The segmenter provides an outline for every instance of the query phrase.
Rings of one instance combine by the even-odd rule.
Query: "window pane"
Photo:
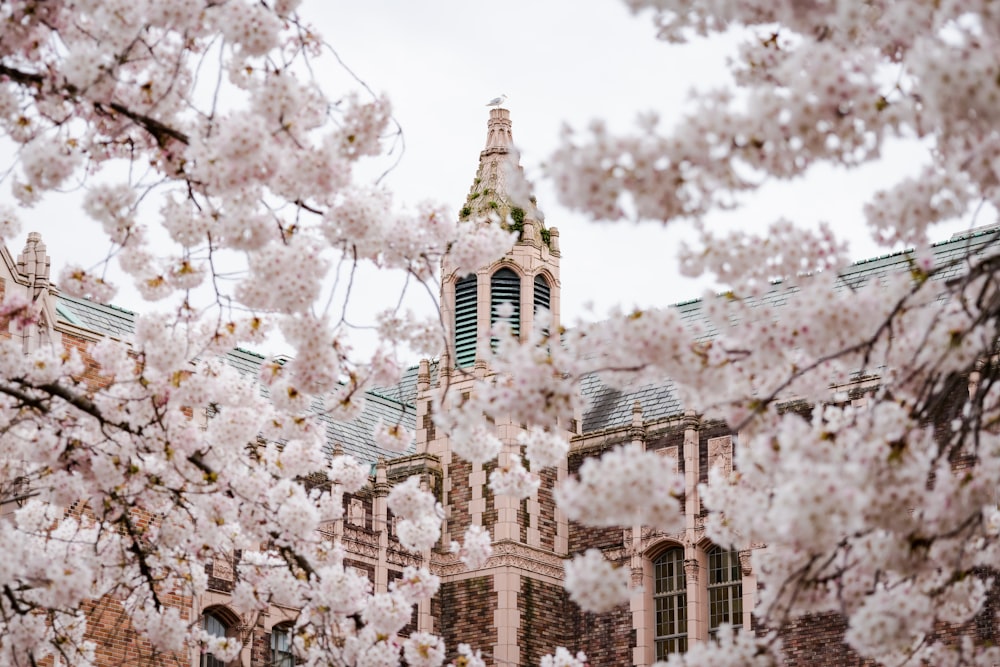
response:
[[[665,659],[668,654],[687,651],[687,608],[686,579],[684,570],[683,549],[673,548],[664,553],[654,561],[654,583],[655,651],[657,660]]]
[[[203,619],[203,628],[209,634],[216,637],[224,637],[227,633],[226,625],[222,622],[220,618],[211,613],[205,613]],[[202,653],[200,663],[200,667],[225,667],[225,663],[217,658],[213,655],[206,653]]]
[[[271,665],[274,667],[294,667],[294,660],[291,650],[291,635],[290,628],[286,627],[276,627],[272,629],[271,638]]]
[[[714,546],[708,553],[709,577],[709,632],[712,637],[716,636],[719,626],[724,623],[728,623],[739,629],[742,625],[742,576],[739,565],[739,555],[737,550],[728,551]]]

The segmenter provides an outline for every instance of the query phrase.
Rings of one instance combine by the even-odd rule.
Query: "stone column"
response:
[[[494,590],[497,594],[497,608],[494,612],[494,626],[497,630],[497,643],[493,648],[493,665],[516,666],[521,664],[518,637],[521,621],[521,613],[518,607],[518,596],[521,591],[521,576],[513,567],[502,567],[497,570],[493,577]]]
[[[700,513],[700,500],[698,492],[698,487],[700,476],[699,437],[700,420],[695,413],[688,411],[683,418],[684,436],[685,486],[685,528],[689,542],[693,542],[695,538],[694,533]]]
[[[374,592],[386,592],[388,587],[387,551],[389,539],[387,497],[390,490],[390,486],[387,481],[386,466],[386,461],[380,457],[376,465],[376,477],[372,504],[373,522],[373,527],[378,533],[378,557],[374,575]]]

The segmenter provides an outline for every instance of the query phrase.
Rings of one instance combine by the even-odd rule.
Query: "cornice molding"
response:
[[[564,577],[562,558],[552,553],[509,540],[502,540],[493,544],[493,554],[484,566],[478,570],[469,570],[459,559],[457,554],[445,553],[434,554],[431,560],[431,571],[442,578],[480,572],[487,574],[490,569],[501,567],[511,567],[529,574],[533,574],[561,581]]]

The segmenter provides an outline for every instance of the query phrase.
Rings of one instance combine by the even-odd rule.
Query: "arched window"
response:
[[[669,654],[674,653],[687,652],[687,591],[683,548],[676,547],[668,549],[654,561],[655,660],[666,660]]]
[[[270,642],[271,646],[270,663],[271,667],[294,667],[295,664],[291,646],[291,626],[286,625],[272,627]]]
[[[515,337],[519,337],[520,321],[520,278],[513,270],[506,268],[501,268],[493,274],[491,281],[491,316],[490,323],[491,327],[501,319],[497,311],[501,305],[508,303],[513,306],[513,311],[510,317],[504,318],[510,325],[512,333]]]
[[[203,616],[203,629],[209,634],[216,637],[223,637],[227,636],[228,628],[226,624],[219,615],[212,612],[206,611]],[[200,667],[225,667],[225,662],[208,653],[202,653],[200,663]]]
[[[457,281],[455,291],[455,321],[454,325],[455,339],[455,364],[459,367],[471,366],[475,362],[477,331],[477,279],[475,274],[471,274]]]
[[[742,575],[739,562],[739,552],[734,550],[726,550],[714,545],[707,553],[708,561],[709,633],[712,638],[716,637],[719,626],[725,622],[737,627],[742,627]]]
[[[538,312],[543,309],[551,312],[551,290],[548,282],[544,276],[540,274],[534,278],[533,295],[533,300],[534,312],[537,317]],[[539,332],[546,335],[549,331],[545,329]]]

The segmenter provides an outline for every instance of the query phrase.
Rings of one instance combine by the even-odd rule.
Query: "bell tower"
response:
[[[477,368],[485,369],[490,353],[490,330],[504,311],[502,304],[511,304],[513,312],[507,318],[513,333],[525,341],[537,337],[536,314],[544,310],[549,316],[548,326],[557,332],[559,324],[559,231],[555,228],[547,228],[527,185],[512,138],[510,112],[502,107],[490,110],[486,145],[480,156],[479,166],[465,203],[459,214],[460,224],[496,224],[517,234],[517,240],[504,256],[470,274],[459,275],[445,258],[442,269],[442,313],[449,328],[448,365],[462,373]]]
[[[461,404],[476,391],[477,380],[490,378],[492,352],[491,329],[502,318],[524,346],[543,343],[546,332],[558,333],[560,318],[559,230],[547,227],[526,182],[512,138],[510,112],[503,107],[490,110],[485,148],[481,151],[476,175],[459,215],[460,225],[499,225],[515,234],[511,248],[502,256],[470,273],[460,275],[447,256],[442,263],[441,309],[449,344],[435,368],[429,361],[421,361],[417,379],[417,452],[442,471],[441,502],[445,509],[442,543],[431,557],[431,566],[443,582],[428,615],[430,629],[441,634],[449,647],[466,642],[491,657],[491,664],[536,665],[546,650],[564,643],[562,561],[567,554],[568,522],[554,502],[553,489],[567,474],[567,463],[536,471],[541,487],[525,500],[491,493],[489,474],[522,454],[518,436],[531,426],[498,416],[488,424],[503,445],[497,459],[484,463],[467,461],[453,452],[450,437],[435,428],[433,410],[447,411]],[[461,541],[468,526],[484,527],[492,537],[494,554],[483,567],[469,571],[448,548],[451,540]]]

